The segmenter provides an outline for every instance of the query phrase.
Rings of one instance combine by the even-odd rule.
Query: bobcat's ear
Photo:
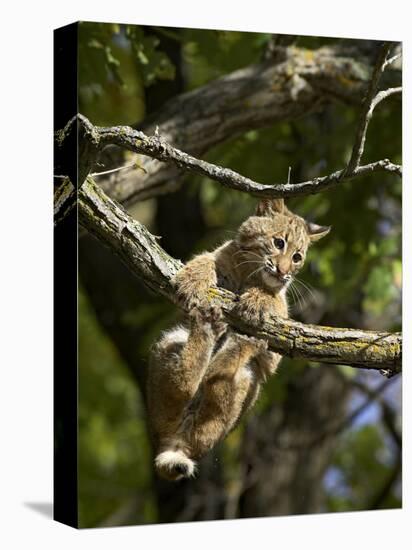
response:
[[[258,204],[256,210],[256,216],[263,216],[272,217],[276,213],[285,214],[287,210],[284,203],[284,199],[262,199]]]
[[[319,240],[325,236],[330,232],[331,228],[331,226],[321,226],[307,221],[306,225],[308,234],[311,242],[315,242]]]

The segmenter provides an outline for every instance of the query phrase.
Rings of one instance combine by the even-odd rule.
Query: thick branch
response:
[[[76,188],[80,186],[90,172],[95,162],[98,151],[98,146],[99,136],[96,134],[94,126],[85,118],[73,116],[67,123],[65,127],[55,132],[55,169],[57,173],[68,177],[72,183]],[[73,159],[73,154],[75,151],[77,155],[77,163]]]
[[[54,190],[54,224],[56,225],[65,218],[76,205],[77,201],[77,194],[75,188],[68,177],[65,176],[61,178],[55,178],[59,181]]]
[[[402,339],[401,334],[315,326],[307,325],[294,321],[274,318],[270,321],[259,326],[250,323],[234,314],[233,309],[237,297],[232,293],[220,288],[210,288],[209,297],[211,301],[217,300],[222,306],[229,323],[239,331],[267,340],[271,349],[284,355],[335,364],[348,364],[360,367],[380,370],[389,376],[400,372]],[[132,218],[119,206],[105,195],[104,191],[89,178],[79,192],[79,217],[81,224],[120,257],[130,270],[155,292],[163,295],[175,303],[176,299],[171,279],[182,264],[168,255],[144,226]]]
[[[343,169],[327,176],[315,178],[304,182],[292,184],[288,183],[268,185],[261,184],[241,175],[230,169],[221,167],[196,158],[171,146],[160,136],[156,134],[150,137],[141,132],[126,126],[117,126],[112,128],[94,127],[94,134],[99,135],[99,146],[103,147],[108,144],[113,144],[167,163],[171,163],[179,168],[206,176],[230,188],[250,194],[257,197],[264,198],[292,197],[312,194],[331,189],[342,182],[377,171],[388,171],[401,176],[402,171],[401,167],[392,163],[386,159],[355,168],[357,169],[347,175]],[[80,114],[79,118],[85,125],[90,126],[90,122]]]

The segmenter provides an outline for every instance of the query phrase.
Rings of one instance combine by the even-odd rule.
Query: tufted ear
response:
[[[262,199],[258,204],[256,210],[256,215],[261,216],[272,217],[276,213],[285,214],[288,212],[283,199]]]
[[[311,242],[315,242],[319,240],[325,236],[330,232],[331,228],[331,226],[321,226],[307,221],[306,225],[307,231]]]

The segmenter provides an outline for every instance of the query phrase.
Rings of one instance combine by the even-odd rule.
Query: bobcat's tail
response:
[[[154,462],[157,473],[162,477],[170,481],[176,481],[185,478],[193,477],[196,470],[196,463],[191,459],[181,450],[176,450],[170,449],[164,451],[157,455]]]

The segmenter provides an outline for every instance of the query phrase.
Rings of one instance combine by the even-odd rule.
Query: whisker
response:
[[[251,263],[257,264],[257,263],[261,264],[262,262],[263,261],[253,260],[247,260],[245,261],[244,261],[236,265],[235,268],[236,268],[244,264]]]
[[[289,286],[291,287],[293,286],[294,291],[295,291],[298,298],[298,306],[300,311],[302,311],[306,305],[306,301],[299,288],[300,287],[294,286],[294,280],[293,283]]]
[[[296,292],[291,284],[290,286],[289,284],[288,290],[290,290],[293,299],[293,303],[292,306],[295,306],[297,301],[296,296]]]
[[[312,299],[312,300],[316,300],[316,296],[314,292],[315,289],[312,290],[305,282],[299,279],[295,278],[294,281],[300,284],[310,295]]]
[[[257,257],[261,259],[262,257],[262,256],[255,252],[250,250],[247,250],[247,253]]]
[[[305,307],[307,303],[306,297],[304,293],[300,288],[296,286],[295,288],[298,292],[301,297],[303,305],[303,307]]]
[[[235,253],[232,254],[232,258],[238,255],[239,254],[246,252],[242,249],[237,250]]]
[[[303,281],[305,280],[299,278],[298,276],[297,279],[300,283],[304,283],[308,288],[313,288],[311,289],[316,290],[316,288],[307,281]]]
[[[297,306],[299,309],[299,297],[296,292],[296,290],[293,285],[293,283],[291,283],[288,288],[288,290],[290,290],[292,294],[293,300],[293,306]]]
[[[258,272],[264,269],[265,266],[263,264],[262,266],[258,268],[247,276],[245,280],[245,281],[249,279],[252,276]]]
[[[300,289],[300,294],[302,297],[302,309],[305,308],[307,308],[310,303],[310,299],[308,298],[308,294],[303,292],[302,293],[302,289]],[[300,287],[295,287],[298,288]]]
[[[253,255],[261,259],[261,256],[258,254],[250,250],[246,249],[239,249],[239,250],[235,252],[232,256],[233,257],[240,253],[248,254]]]
[[[304,280],[297,277],[294,277],[294,281],[295,280],[299,282],[305,286],[309,289],[316,290],[311,284],[305,281]]]

